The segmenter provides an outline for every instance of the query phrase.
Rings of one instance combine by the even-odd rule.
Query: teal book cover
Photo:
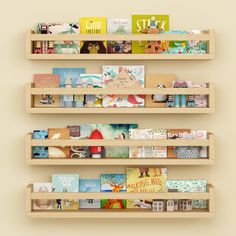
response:
[[[55,174],[53,175],[52,176],[52,183],[53,191],[56,192],[79,192],[79,174]]]

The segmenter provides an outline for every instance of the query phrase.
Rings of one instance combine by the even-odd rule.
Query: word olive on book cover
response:
[[[100,180],[98,179],[80,179],[79,182],[79,192],[100,192]],[[79,202],[79,207],[82,208],[100,208],[101,206],[101,201],[98,199],[80,199]]]
[[[41,210],[52,209],[53,207],[53,200],[45,199],[35,199],[33,202],[33,209],[36,210]],[[34,183],[33,186],[33,192],[40,192],[44,193],[48,192],[52,192],[52,183]]]
[[[165,31],[169,30],[169,15],[132,15],[132,33],[135,34],[150,34],[157,33],[160,31]],[[132,41],[132,52],[140,54],[145,53],[155,53],[147,49],[147,47],[148,41]]]
[[[126,190],[126,175],[124,174],[101,174],[101,178],[100,176],[101,182],[101,192],[125,192]],[[101,202],[101,207],[104,208],[126,208],[126,200],[118,199],[102,199]]]
[[[48,154],[49,158],[69,158],[70,156],[70,147],[69,147],[52,146],[48,147]],[[53,140],[64,139],[69,139],[70,136],[69,129],[65,128],[49,128],[48,131],[48,138]]]
[[[167,168],[149,168],[143,167],[141,168],[126,168],[127,180],[126,179],[127,185],[127,192],[166,192]],[[137,199],[128,199],[127,202],[127,208],[145,208],[150,209],[152,206],[152,199],[147,199],[143,200]]]
[[[35,89],[36,88],[55,88],[59,87],[60,80],[59,75],[49,74],[34,74],[33,79]],[[59,107],[59,95],[45,94],[41,94],[43,95],[34,95],[34,107]]]

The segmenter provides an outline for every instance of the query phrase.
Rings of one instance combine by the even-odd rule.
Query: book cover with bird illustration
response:
[[[125,192],[126,190],[126,175],[124,174],[101,174],[101,192]],[[104,208],[126,208],[126,200],[122,199],[102,199],[101,202],[101,207]]]

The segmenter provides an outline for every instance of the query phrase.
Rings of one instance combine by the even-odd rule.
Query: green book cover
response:
[[[167,31],[169,30],[169,15],[132,15],[132,34],[146,34],[149,27],[154,27],[160,29],[158,30]],[[147,41],[132,41],[132,52],[136,54],[143,54],[144,52],[145,46],[147,43]]]

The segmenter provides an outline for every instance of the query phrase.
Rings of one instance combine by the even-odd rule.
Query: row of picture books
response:
[[[145,77],[145,67],[142,65],[103,65],[100,74],[86,74],[86,68],[53,68],[52,74],[34,74],[33,79],[34,87],[39,88],[54,88],[58,87],[67,88],[78,88],[78,90],[82,88],[145,88],[199,88],[207,88],[207,83],[195,83],[191,81],[180,80],[176,78],[176,74],[150,74]],[[189,95],[153,94],[153,95],[132,94],[124,95],[113,94],[99,95],[88,94],[84,95],[61,95],[43,94],[34,96],[34,107],[75,107],[79,108],[88,107],[112,108],[121,107],[147,107],[190,108],[206,108],[208,105],[208,95],[201,94]]]
[[[53,140],[60,139],[72,139],[76,140],[87,139],[99,139],[116,140],[133,139],[131,140],[140,139],[176,139],[207,139],[208,133],[206,130],[176,129],[152,128],[138,128],[138,124],[84,124],[82,125],[73,125],[66,128],[50,128],[46,130],[34,130],[32,134],[32,139],[49,139]],[[73,146],[69,147],[51,146],[50,147],[43,146],[32,147],[33,158],[208,158],[208,151],[207,147],[191,146],[140,146],[136,147],[96,146]]]
[[[178,180],[168,180],[167,168],[156,168],[143,167],[139,168],[126,168],[125,174],[101,174],[99,179],[80,179],[80,174],[52,174],[52,182],[46,183],[33,183],[33,192],[109,192],[118,192],[141,193],[149,192],[153,193],[162,192],[206,192],[206,180],[200,179]],[[56,199],[54,200],[34,200],[33,209],[38,210],[56,209],[57,210],[76,210],[84,208],[102,208],[111,209],[115,208],[146,209],[151,209],[153,204],[153,199],[99,199],[80,199],[76,200],[68,199]],[[192,201],[192,208],[197,209],[207,209],[207,200],[197,199]]]
[[[164,40],[160,41],[132,41],[128,40],[108,41],[70,41],[36,41],[34,45],[34,54],[79,54],[77,53],[85,54],[131,54],[129,53],[138,54],[203,54],[207,53],[207,41],[168,41]],[[77,23],[37,23],[36,33],[43,34],[107,34],[159,34],[157,33],[166,34],[200,34],[205,32],[201,30],[190,30],[186,31],[182,30],[169,30],[169,15],[132,15],[132,18],[112,18],[108,19],[105,17],[81,17]]]

